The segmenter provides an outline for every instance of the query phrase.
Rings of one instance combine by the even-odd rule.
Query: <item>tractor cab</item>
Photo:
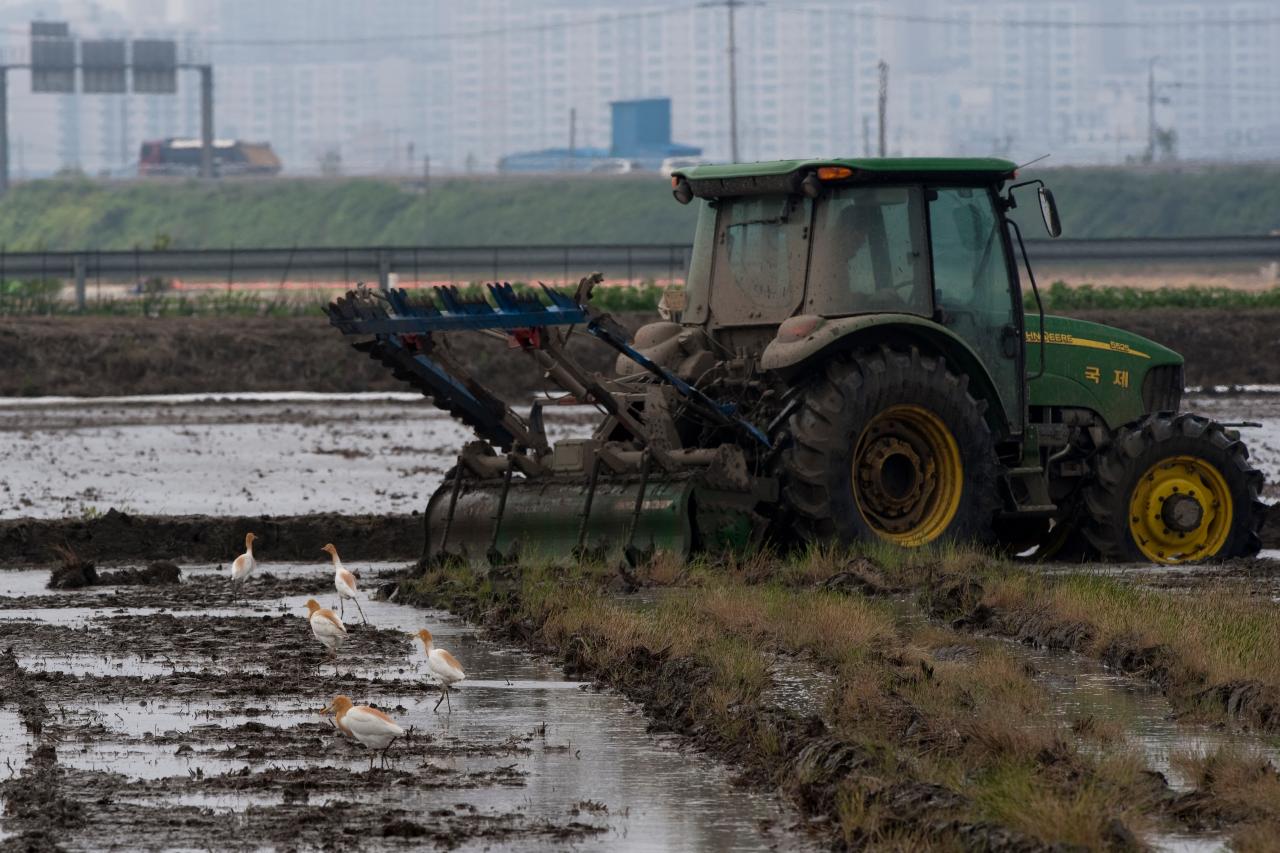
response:
[[[901,159],[789,163],[785,173],[744,177],[753,167],[700,167],[672,177],[676,199],[701,200],[683,321],[704,327],[716,341],[771,350],[768,360],[794,362],[793,343],[812,338],[825,323],[862,317],[859,327],[867,330],[869,317],[901,343],[923,336],[950,346],[955,357],[984,372],[986,384],[1012,419],[999,424],[1014,435],[1022,429],[1025,324],[1015,256],[1006,227],[1000,186],[1014,174],[1015,164],[1001,160]]]

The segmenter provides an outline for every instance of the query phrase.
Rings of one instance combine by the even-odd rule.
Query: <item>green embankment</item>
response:
[[[149,248],[159,240],[174,248],[402,245],[500,245],[570,243],[678,243],[690,240],[694,210],[675,203],[663,178],[603,180],[487,179],[439,181],[426,193],[375,180],[294,180],[228,181],[209,187],[195,182],[107,184],[82,180],[50,180],[19,185],[0,206],[0,244],[8,250]]]
[[[572,243],[665,243],[690,241],[694,209],[674,203],[665,177],[485,178],[439,180],[426,193],[377,179],[228,181],[209,187],[195,182],[110,184],[80,179],[41,180],[16,186],[0,206],[0,246],[7,250],[148,248],[162,238],[174,248],[371,245],[476,245]],[[1167,236],[1263,234],[1280,227],[1280,165],[1149,171],[1113,168],[1038,170],[1021,177],[1042,177],[1052,185],[1064,215],[1065,234],[1075,237]],[[1028,236],[1040,236],[1033,195],[1025,194],[1019,216],[1030,225]]]

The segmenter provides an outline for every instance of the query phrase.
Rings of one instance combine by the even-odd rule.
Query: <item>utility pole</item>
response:
[[[1156,61],[1154,57],[1149,60],[1148,75],[1147,98],[1148,125],[1147,130],[1147,143],[1144,161],[1149,164],[1155,161],[1156,115],[1155,111],[1156,103],[1156,92],[1154,72]]]
[[[572,171],[575,165],[576,155],[576,107],[571,107],[569,115],[569,130],[568,153],[570,170]]]
[[[869,158],[871,154],[870,129],[870,117],[867,115],[863,115],[862,128],[863,156]]]
[[[131,161],[128,142],[129,132],[128,97],[127,93],[121,93],[119,114],[120,130],[120,163],[122,172],[127,169]]]
[[[750,5],[764,5],[761,3],[744,0],[713,0],[699,4],[703,7],[724,7],[727,11],[727,42],[729,85],[729,128],[731,161],[739,162],[737,106],[736,41],[735,18],[737,9]]]
[[[735,15],[737,8],[740,4],[739,0],[726,0],[726,5],[728,16],[728,54],[729,76],[730,142],[732,162],[739,162],[737,107]]]
[[[7,68],[0,65],[0,196],[6,194],[9,188],[9,152],[7,118]]]
[[[882,59],[878,64],[879,78],[878,107],[879,134],[878,141],[878,156],[882,158],[886,157],[887,149],[886,143],[887,129],[887,106],[889,65]]]
[[[202,140],[200,164],[200,177],[210,179],[214,177],[213,130],[213,70],[212,65],[205,64],[197,66],[200,78],[201,112],[201,136]]]

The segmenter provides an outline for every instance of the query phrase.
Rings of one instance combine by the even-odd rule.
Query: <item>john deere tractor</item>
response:
[[[686,289],[667,301],[670,317],[629,334],[590,302],[600,276],[585,277],[573,295],[546,288],[534,293],[494,283],[485,299],[466,301],[455,291],[353,291],[327,309],[335,327],[477,432],[427,507],[427,558],[500,563],[523,557],[644,557],[659,549],[679,554],[800,543],[882,539],[908,548],[956,539],[1045,556],[1173,563],[1251,555],[1258,552],[1262,481],[1236,431],[1180,408],[1184,372],[1180,355],[1147,339],[1107,326],[1044,314],[1013,209],[1034,196],[1051,236],[1061,233],[1054,195],[1039,181],[1017,183],[1014,163],[997,159],[854,159],[698,167],[673,174],[675,200],[700,206]],[[594,405],[602,417],[591,438],[548,443],[540,402],[522,416],[467,374],[445,341],[452,332],[500,334],[534,360],[563,394],[554,402]],[[590,335],[619,353],[612,376],[587,371],[565,348],[571,334]]]

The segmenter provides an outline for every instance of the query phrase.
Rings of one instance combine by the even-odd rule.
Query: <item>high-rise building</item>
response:
[[[37,17],[68,20],[79,35],[173,34],[206,52],[215,64],[217,135],[272,143],[289,173],[407,173],[420,171],[428,157],[434,172],[490,171],[504,154],[545,148],[608,147],[612,101],[662,97],[672,101],[672,135],[720,161],[730,157],[728,10],[724,5],[643,0],[365,0],[43,0],[0,9],[9,55],[22,50],[25,21]],[[880,62],[888,63],[886,147],[891,154],[997,154],[1025,160],[1050,152],[1055,163],[1118,162],[1167,157],[1247,160],[1276,157],[1280,147],[1280,52],[1270,48],[1280,34],[1280,9],[1270,0],[764,0],[735,10],[738,150],[744,159],[875,153],[878,146]],[[91,173],[128,169],[141,139],[200,132],[194,79],[183,79],[178,96],[32,96],[23,71],[9,74],[14,172],[39,175],[72,165]]]

